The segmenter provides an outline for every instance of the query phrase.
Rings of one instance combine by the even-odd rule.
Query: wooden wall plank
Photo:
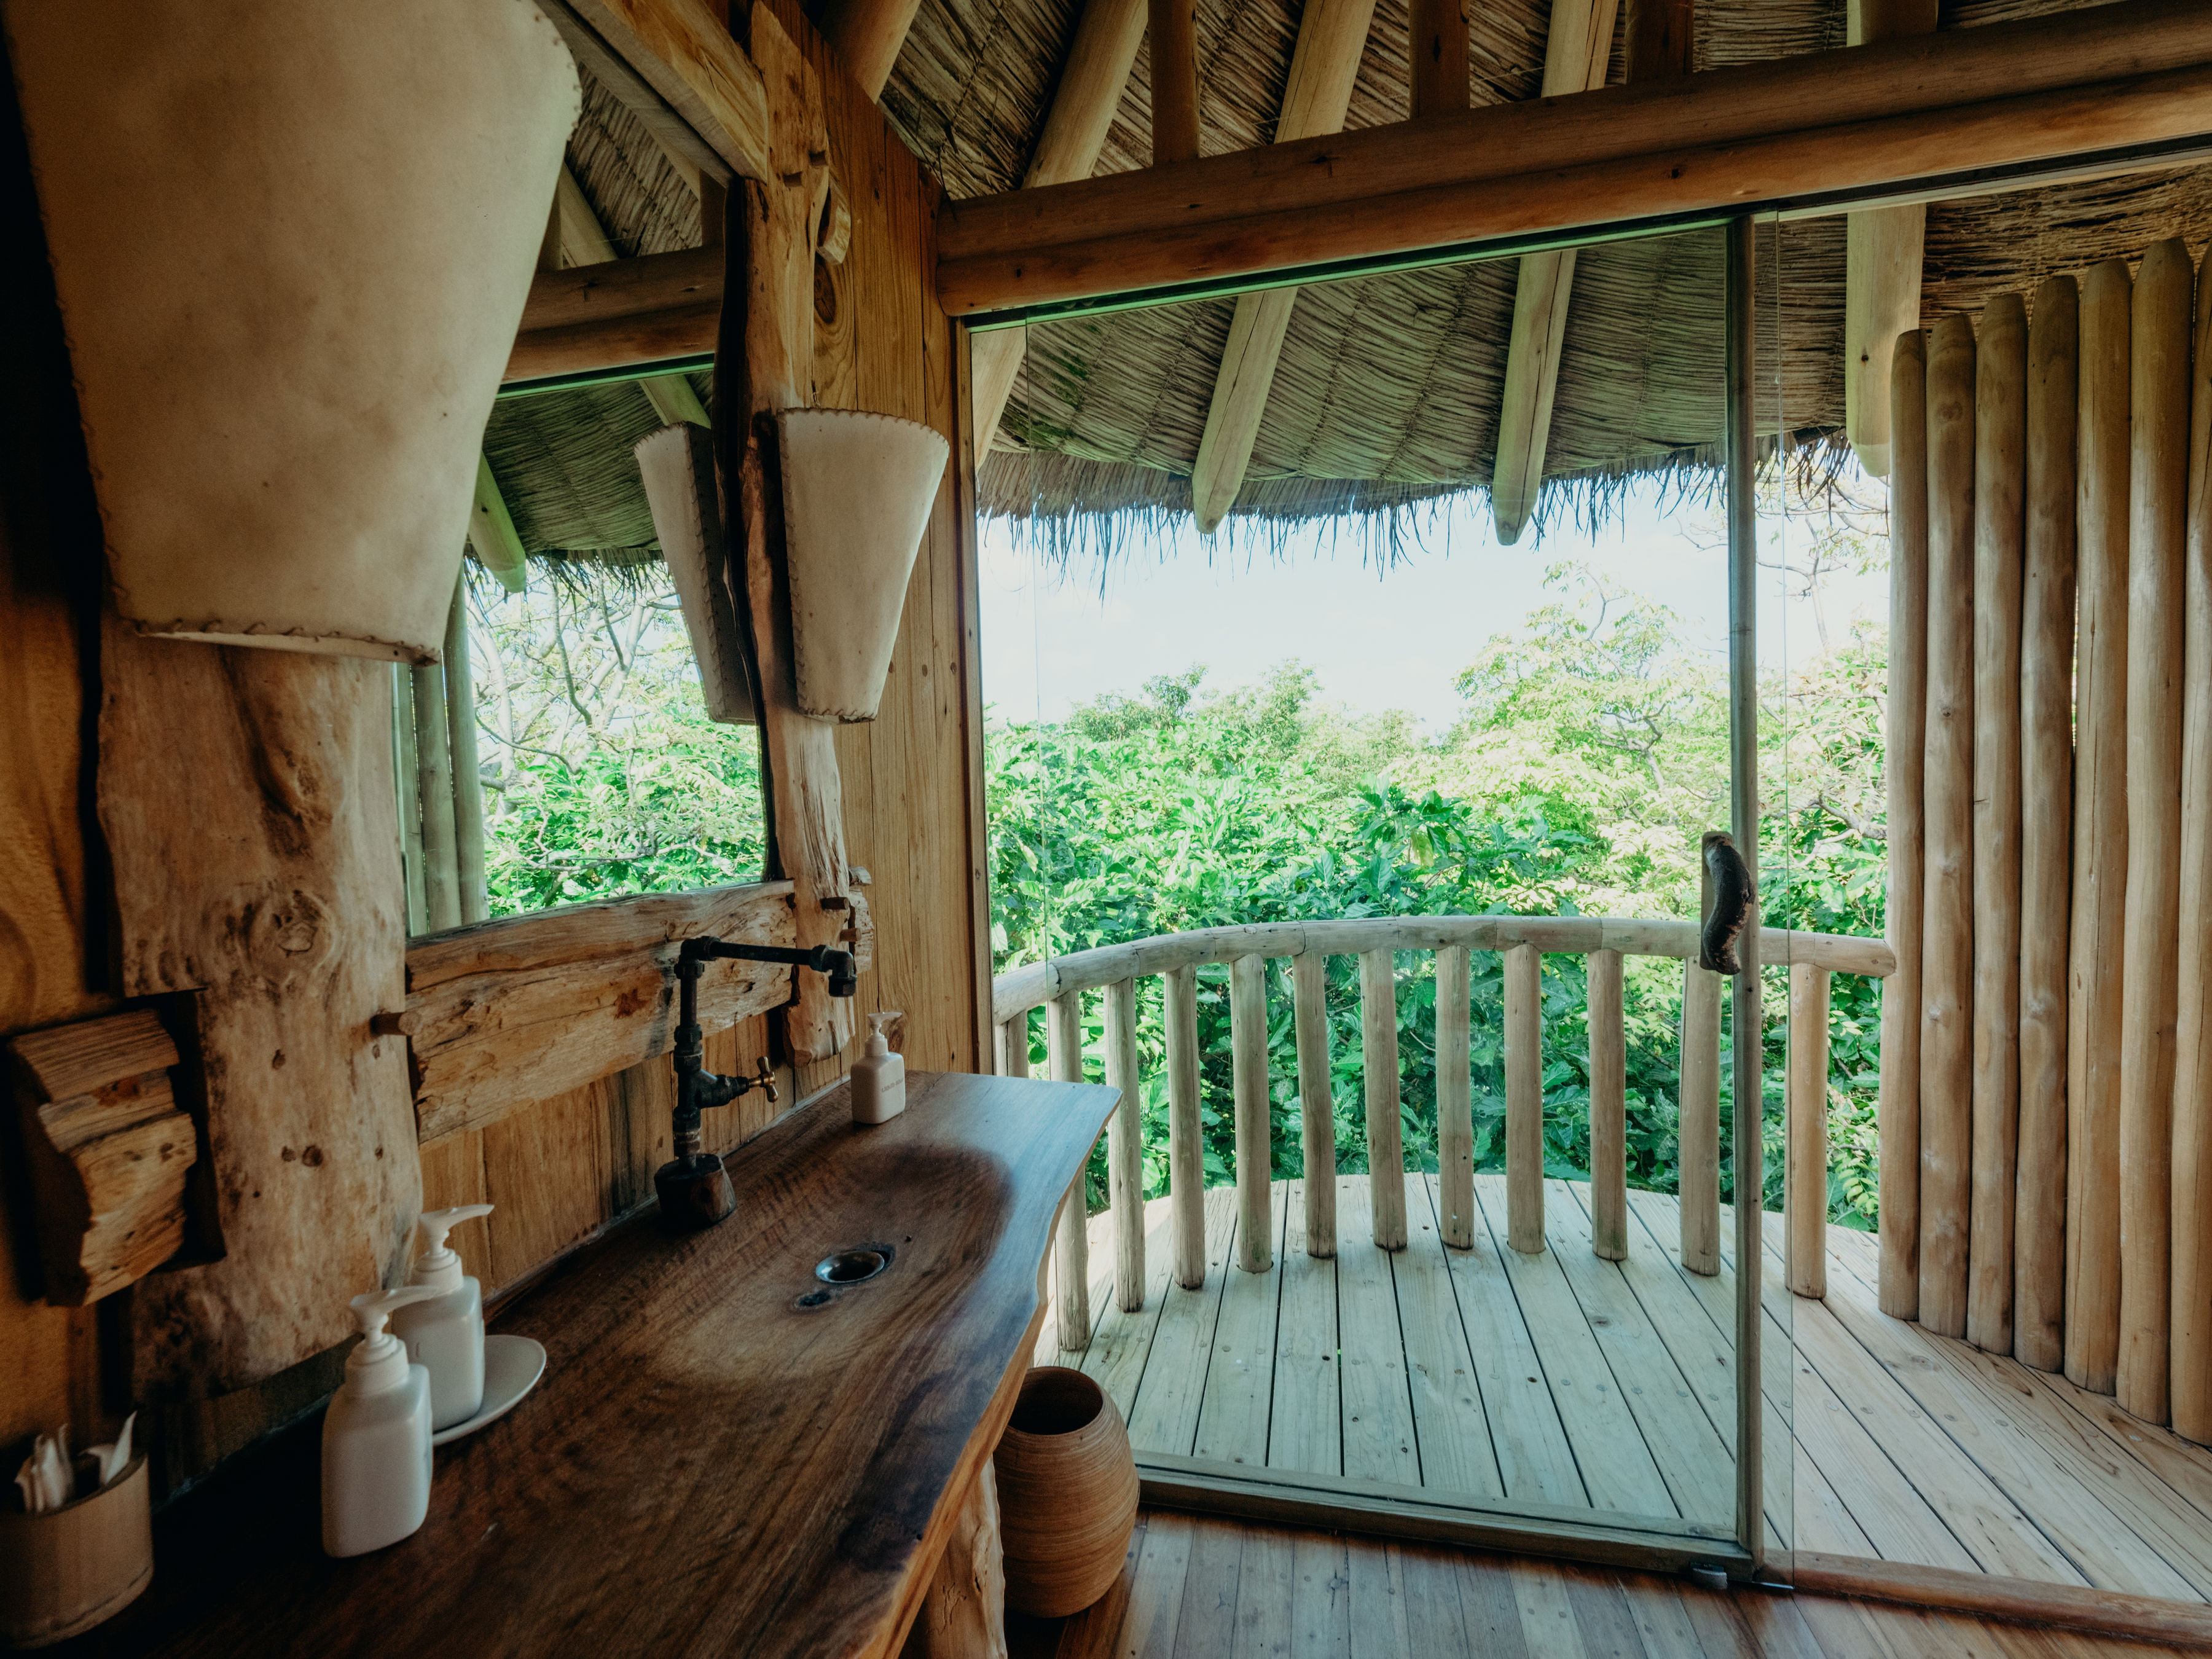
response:
[[[2178,972],[2184,556],[2194,275],[2185,248],[2179,239],[2154,244],[2145,254],[2136,276],[2131,331],[2127,786],[2129,851],[2121,1041],[2119,1121],[2121,1295],[2116,1394],[2123,1407],[2155,1424],[2169,1416],[2171,1138]]]
[[[1971,805],[1972,788],[1972,516],[1975,343],[1969,320],[1955,314],[1938,322],[1929,349],[1927,374],[1929,655],[1924,748],[1925,860],[1922,988],[1919,1318],[1929,1329],[1963,1337],[1966,1322],[1972,1116],[1972,927]]]
[[[2014,1352],[2024,1364],[2053,1372],[2063,1364],[2067,1148],[2068,932],[2073,801],[2076,511],[2075,448],[2078,395],[2078,291],[2072,277],[2053,277],[2038,289],[2032,313],[2027,373],[2026,546],[2021,655],[2022,915],[2019,994],[2020,1093],[2014,1274]]]
[[[2024,566],[2024,468],[2027,326],[2024,303],[2017,294],[1992,298],[1981,319],[1975,358],[1973,511],[1974,524],[1972,875],[1973,918],[1972,1201],[1966,1336],[1978,1346],[1996,1353],[2011,1352],[2018,1087],[2018,983],[2021,941],[2021,626]]]
[[[2072,1382],[2094,1392],[2112,1393],[2117,1364],[2120,1273],[2118,1142],[2122,964],[2128,853],[2125,733],[2128,637],[2129,349],[2132,281],[2125,262],[2113,258],[2082,276],[2079,313],[2077,741],[2069,1000],[2069,1134],[2065,1371]]]
[[[2212,953],[2202,921],[2195,920],[2180,933],[2173,1137],[2172,1419],[2175,1431],[2199,1443],[2212,1443]],[[2185,575],[2185,729],[2182,799],[2200,807],[2184,815],[2179,902],[2182,915],[2200,920],[2212,903],[2212,820],[2200,806],[2212,793],[2212,252],[2208,252],[2197,279]]]

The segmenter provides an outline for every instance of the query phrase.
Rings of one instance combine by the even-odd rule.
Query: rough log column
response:
[[[732,219],[726,294],[743,296],[742,307],[725,304],[717,368],[717,403],[747,410],[746,425],[722,422],[724,477],[738,480],[730,495],[740,502],[745,601],[761,682],[755,702],[762,720],[763,769],[771,806],[775,872],[793,880],[799,945],[836,945],[849,911],[850,886],[834,722],[810,718],[798,708],[773,415],[812,403],[814,239],[828,189],[828,137],[820,82],[770,11],[754,8],[750,51],[769,90],[772,179],[744,181],[729,197]],[[785,1033],[796,1059],[823,1060],[842,1052],[853,1036],[849,1003],[829,997],[823,975],[799,974]]]

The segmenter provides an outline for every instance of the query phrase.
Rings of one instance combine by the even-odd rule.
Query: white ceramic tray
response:
[[[470,1434],[504,1415],[532,1391],[543,1376],[547,1358],[545,1348],[534,1339],[507,1334],[489,1334],[485,1339],[485,1386],[481,1410],[472,1418],[433,1434],[432,1445],[442,1445]]]

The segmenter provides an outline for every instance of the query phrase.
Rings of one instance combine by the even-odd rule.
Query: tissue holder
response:
[[[141,1453],[107,1486],[53,1510],[36,1515],[0,1509],[0,1643],[17,1650],[47,1646],[86,1631],[122,1609],[145,1589],[153,1574],[149,1482],[145,1455]]]

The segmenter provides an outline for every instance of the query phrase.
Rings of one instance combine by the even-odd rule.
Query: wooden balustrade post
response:
[[[1435,1012],[1435,1049],[1438,1123],[1437,1134],[1443,1242],[1448,1245],[1466,1249],[1473,1245],[1475,1205],[1474,1194],[1471,1103],[1470,957],[1466,946],[1444,946],[1436,952]]]
[[[1692,960],[1685,963],[1680,1069],[1678,1197],[1681,1259],[1686,1269],[1711,1277],[1720,1271],[1719,1095],[1722,978]]]
[[[1231,963],[1231,997],[1234,1134],[1238,1218],[1237,1258],[1240,1269],[1264,1273],[1273,1267],[1271,1210],[1272,1141],[1264,957],[1248,954]]]
[[[1524,1254],[1540,1254],[1545,1249],[1544,1204],[1540,953],[1534,945],[1513,945],[1504,953],[1504,1060],[1507,1102],[1507,1162],[1508,1234],[1510,1247]]]
[[[2119,1132],[2121,1294],[2116,1396],[2123,1407],[2153,1424],[2170,1415],[2172,1138],[2178,990],[2184,586],[2194,271],[2178,238],[2154,245],[2144,255],[2135,285],[2131,332],[2127,780],[2129,854],[2125,907]]]
[[[1143,1107],[1136,1036],[1136,981],[1125,979],[1109,985],[1105,991],[1104,1068],[1107,1084],[1121,1091],[1121,1099],[1109,1123],[1109,1159],[1110,1196],[1115,1237],[1115,1292],[1117,1307],[1133,1312],[1143,1307],[1146,1286],[1144,1168],[1142,1150]]]
[[[1318,1259],[1336,1255],[1335,1178],[1333,1081],[1329,1030],[1326,1005],[1327,956],[1312,951],[1292,958],[1295,1030],[1300,1095],[1306,1254]]]
[[[1967,1340],[1990,1352],[2009,1353],[2013,1345],[2014,1231],[2019,1096],[2018,1008],[2021,937],[2021,648],[2024,546],[2024,467],[2027,329],[2025,306],[2019,295],[1996,295],[1984,309],[1976,348],[1974,513],[1972,875],[1973,913],[1972,1062]]]
[[[1896,339],[1891,368],[1890,629],[1886,733],[1887,890],[1885,933],[1898,960],[1895,972],[1882,984],[1878,1110],[1879,1306],[1890,1317],[1913,1321],[1918,1314],[1921,964],[1924,877],[1923,751],[1927,688],[1928,518],[1924,338],[1916,326]]]
[[[2076,508],[2075,448],[2078,401],[2077,290],[2072,277],[2052,277],[2038,289],[2030,323],[2027,404],[2026,565],[2021,652],[2022,915],[2019,997],[2020,1087],[2014,1261],[2014,1354],[2026,1364],[2051,1372],[2063,1364],[2067,1164],[2068,941],[2073,772]]]
[[[1828,1158],[1826,1121],[1831,976],[1827,969],[1799,962],[1790,969],[1790,1003],[1785,1104],[1786,1163],[1785,1195],[1786,1226],[1785,1273],[1791,1291],[1814,1299],[1825,1297]]]
[[[1374,1242],[1389,1251],[1404,1249],[1407,1241],[1395,981],[1394,951],[1386,948],[1363,952],[1360,957],[1364,1079],[1370,1185]]]
[[[1055,1313],[1059,1346],[1064,1352],[1086,1349],[1090,1338],[1087,1175],[1087,1156],[1060,1206],[1055,1229]],[[1081,992],[1068,992],[1048,1002],[1047,1027],[1049,1072],[1054,1081],[1083,1082]]]
[[[1024,1012],[997,1026],[996,1068],[998,1075],[1014,1078],[1028,1078],[1030,1074],[1028,1011]]]
[[[2093,1392],[2112,1393],[2117,1364],[2120,1290],[2119,1102],[2124,904],[2128,858],[2126,727],[2131,276],[2125,261],[2113,258],[2089,270],[2080,295],[2077,526],[2076,755],[2069,948],[2067,1249],[2064,1365],[2069,1380]]]
[[[1589,1048],[1589,1085],[1591,1227],[1594,1254],[1606,1260],[1620,1261],[1627,1259],[1625,1023],[1622,954],[1616,950],[1599,950],[1588,956],[1587,1013]]]
[[[1195,968],[1187,964],[1169,969],[1163,975],[1166,1061],[1170,1093],[1170,1174],[1171,1231],[1175,1275],[1179,1285],[1193,1290],[1203,1285],[1206,1275],[1203,1154],[1200,1112],[1200,1059],[1196,1022]]]
[[[1937,324],[1929,349],[1927,380],[1929,479],[1929,672],[1924,745],[1926,882],[1923,913],[1921,1071],[1921,1247],[1920,1320],[1929,1330],[1961,1338],[1966,1327],[1972,1085],[1972,810],[1973,750],[1972,604],[1975,339],[1968,319],[1954,314]]]

